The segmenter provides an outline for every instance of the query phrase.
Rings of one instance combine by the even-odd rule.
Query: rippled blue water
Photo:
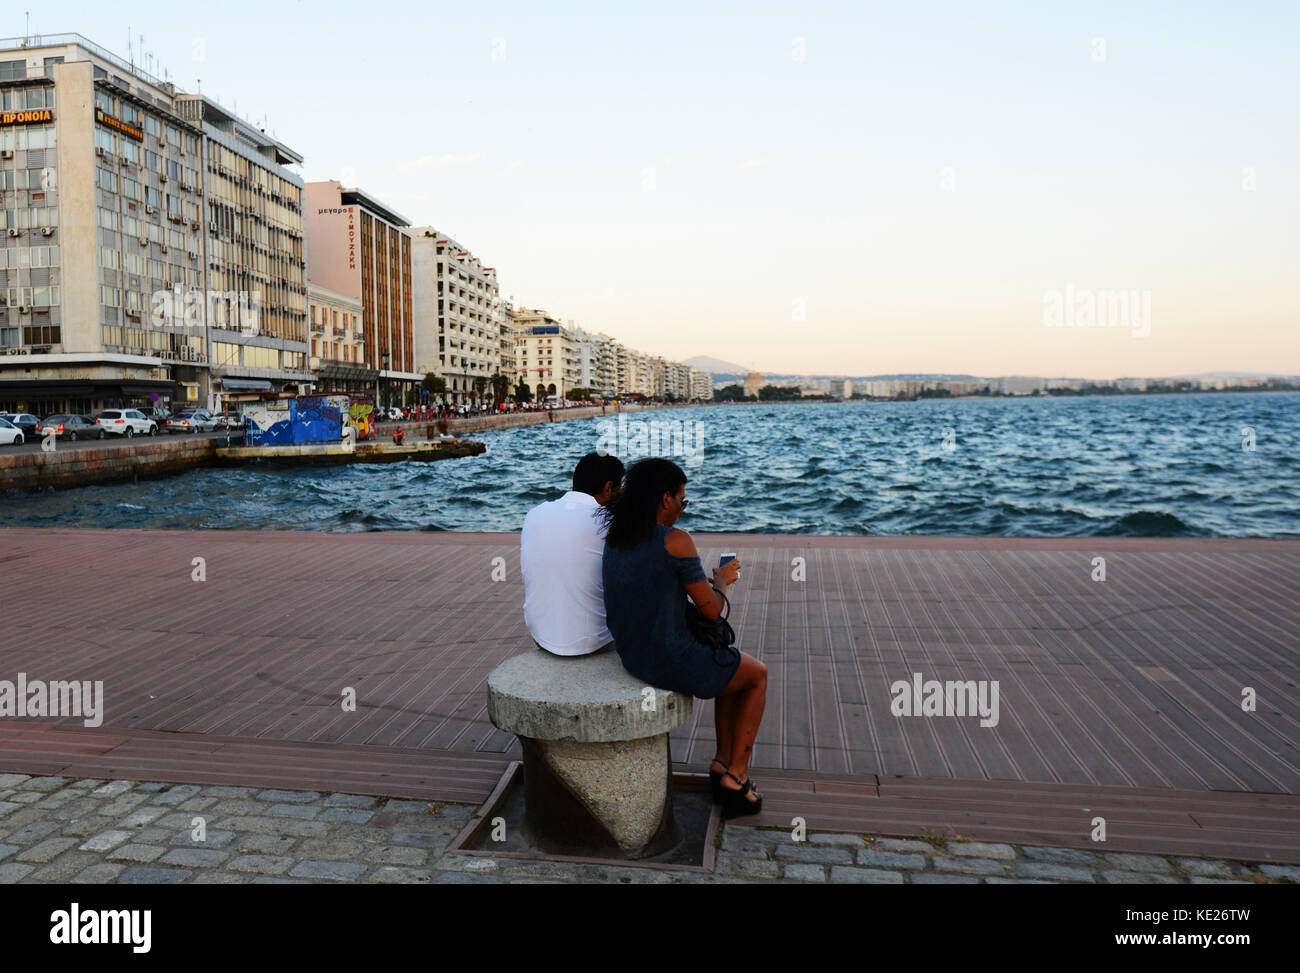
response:
[[[1272,393],[698,407],[634,414],[627,419],[702,422],[702,463],[681,456],[691,505],[680,524],[688,530],[838,534],[926,534],[1188,536],[1300,536],[1300,395]],[[165,480],[0,498],[0,525],[339,530],[517,530],[528,508],[567,489],[575,460],[601,443],[598,418],[482,433],[486,455],[429,464],[362,465],[326,470],[202,470]],[[1243,449],[1245,427],[1255,430],[1255,450]]]

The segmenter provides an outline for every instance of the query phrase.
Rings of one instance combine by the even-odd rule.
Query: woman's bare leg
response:
[[[749,763],[765,705],[767,670],[765,665],[746,653],[741,653],[741,663],[723,695],[717,702],[729,699],[721,718],[727,721],[731,739],[729,772],[735,778],[724,776],[721,785],[728,790],[738,790],[742,787],[737,781],[747,781]],[[751,792],[749,800],[757,800]],[[719,754],[727,753],[720,749]]]
[[[730,756],[732,748],[735,704],[736,697],[724,695],[714,698],[715,720],[716,755],[710,767],[710,772],[725,773],[729,768],[725,762]]]

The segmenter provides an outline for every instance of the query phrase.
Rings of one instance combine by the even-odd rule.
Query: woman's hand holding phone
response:
[[[738,579],[740,567],[740,563],[735,553],[726,553],[721,556],[719,566],[713,570],[713,585],[719,589],[728,587]]]

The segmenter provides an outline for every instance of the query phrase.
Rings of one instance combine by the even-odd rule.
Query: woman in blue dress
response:
[[[727,818],[758,813],[762,800],[748,776],[749,762],[765,705],[767,667],[752,656],[734,649],[716,660],[710,648],[693,637],[685,621],[687,595],[706,618],[717,619],[724,607],[723,593],[738,577],[741,562],[734,560],[714,571],[710,582],[689,534],[673,526],[687,505],[684,471],[669,459],[651,458],[632,463],[611,509],[602,567],[607,624],[626,671],[651,686],[715,700],[716,754],[709,771],[715,799]]]

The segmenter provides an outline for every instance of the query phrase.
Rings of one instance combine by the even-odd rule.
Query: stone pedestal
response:
[[[538,649],[505,661],[488,678],[488,713],[494,725],[519,737],[524,755],[525,820],[530,842],[549,853],[617,855],[632,858],[655,854],[678,840],[672,814],[668,733],[690,718],[692,698],[646,686],[626,672],[614,650],[580,657],[559,657]]]

